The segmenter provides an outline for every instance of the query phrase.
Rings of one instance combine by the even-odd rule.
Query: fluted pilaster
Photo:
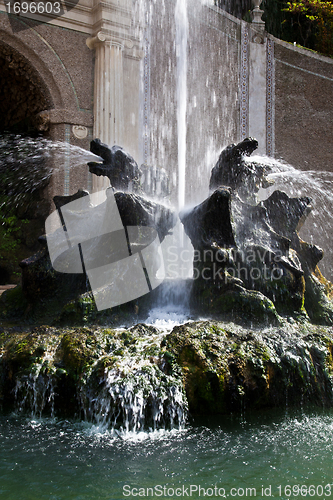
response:
[[[123,132],[124,128],[123,117],[123,50],[124,46],[120,41],[109,38],[100,31],[96,37],[88,39],[88,46],[95,49],[94,101],[94,137],[97,137],[110,146],[117,144],[121,145],[123,141]]]

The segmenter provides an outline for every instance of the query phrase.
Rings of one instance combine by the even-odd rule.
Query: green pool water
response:
[[[267,412],[239,417],[222,417],[191,422],[185,430],[131,435],[118,435],[87,423],[45,419],[37,420],[12,414],[0,417],[0,498],[8,500],[34,500],[51,499],[102,500],[131,498],[274,498],[333,498],[333,411],[306,411]]]

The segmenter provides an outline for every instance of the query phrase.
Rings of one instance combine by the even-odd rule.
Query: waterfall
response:
[[[187,86],[187,50],[188,30],[187,7],[187,0],[177,0],[175,11],[176,33],[177,67],[177,126],[178,130],[177,134],[178,138],[178,205],[179,209],[183,208],[185,204],[185,186],[186,164],[186,132]]]
[[[136,366],[130,358],[128,365],[122,361],[123,366],[106,368],[99,380],[100,391],[96,396],[95,381],[91,386],[88,380],[88,388],[85,392],[81,407],[88,408],[87,418],[101,427],[106,428],[120,429],[126,432],[135,431],[179,428],[185,426],[186,416],[186,403],[181,385],[174,377],[168,377],[168,384],[163,383],[161,379],[166,376],[158,367],[143,363]]]
[[[177,198],[179,211],[185,207],[185,196],[186,188],[185,184],[186,174],[186,165],[187,113],[187,59],[188,37],[188,29],[187,0],[177,0],[175,9],[176,45],[176,58],[177,62],[176,83],[177,105],[177,123],[178,169],[178,187]],[[182,270],[184,266],[181,257],[180,259],[181,252],[184,247],[191,247],[188,238],[185,237],[183,225],[179,224],[175,231],[176,238],[174,240],[178,255],[178,261],[177,278],[181,277]],[[191,270],[192,266],[186,263],[187,271],[187,276],[191,276]]]
[[[46,416],[61,417],[65,413],[72,416],[76,415],[105,429],[114,429],[124,432],[137,432],[161,429],[179,429],[184,427],[187,419],[188,405],[183,384],[182,374],[171,354],[166,349],[166,336],[170,329],[139,324],[129,329],[82,329],[64,330],[60,333],[56,328],[41,328],[32,333],[13,339],[14,364],[4,362],[6,373],[13,373],[19,359],[22,366],[12,377],[12,385],[7,396],[8,405],[14,404],[17,412],[28,412],[34,419]]]

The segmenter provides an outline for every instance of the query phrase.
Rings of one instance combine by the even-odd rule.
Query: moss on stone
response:
[[[18,334],[9,339],[7,343],[6,342],[4,357],[7,363],[9,363],[19,370],[29,370],[34,363],[41,359],[41,358],[45,352],[45,346],[42,335],[45,334],[43,330],[41,331],[35,330],[30,333]]]
[[[326,280],[322,277],[325,281],[318,279],[315,273],[307,277],[306,284],[306,290],[304,306],[311,320],[314,324],[329,325],[333,325],[333,301],[329,299],[330,293],[331,283]],[[328,295],[325,293],[328,289]]]
[[[272,301],[261,293],[257,291],[244,290],[240,291],[231,291],[223,294],[214,300],[214,312],[228,317],[229,316],[233,319],[237,319],[243,322],[249,321],[259,323],[277,324],[279,320],[278,314]]]
[[[314,275],[318,280],[324,287],[324,292],[329,300],[333,299],[333,284],[323,276],[318,266],[317,265],[313,273]]]
[[[272,407],[311,402],[328,406],[333,405],[333,335],[330,328],[284,321],[275,327],[264,328],[256,326],[246,327],[232,322],[212,321],[198,321],[175,327],[170,334],[163,336],[156,328],[139,324],[129,329],[115,330],[111,328],[91,327],[64,328],[43,326],[35,328],[28,332],[4,328],[0,329],[0,402],[12,404],[16,386],[23,402],[25,393],[36,378],[46,391],[50,381],[56,388],[54,399],[55,405],[69,415],[89,407],[89,401],[103,392],[107,398],[107,374],[111,371],[115,376],[122,372],[126,380],[149,396],[149,380],[155,384],[155,392],[160,382],[167,391],[167,385],[182,381],[191,414],[206,414],[229,413],[243,409]],[[142,381],[136,380],[133,373],[141,373]]]
[[[271,329],[274,340],[270,340],[269,334],[263,335],[260,330],[250,331],[244,328],[236,329],[232,323],[230,331],[217,322],[212,330],[211,324],[195,323],[176,328],[167,338],[167,348],[182,369],[190,411],[195,414],[209,414],[219,412],[237,411],[243,408],[259,408],[285,405],[308,401],[328,405],[333,404],[332,371],[332,339],[310,324],[293,327],[291,332],[285,322],[282,327]]]
[[[96,358],[94,350],[96,343],[94,337],[89,338],[90,332],[82,330],[76,330],[64,334],[62,338],[60,348],[62,351],[62,360],[68,372],[79,376],[82,372],[84,368],[92,364]],[[89,339],[90,343],[89,347],[87,347],[87,341]]]
[[[9,320],[15,318],[24,317],[28,311],[29,305],[27,300],[22,291],[21,285],[20,287],[19,285],[14,288],[6,291],[0,296],[0,319],[5,320]]]

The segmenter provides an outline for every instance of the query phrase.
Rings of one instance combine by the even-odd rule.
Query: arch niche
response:
[[[10,35],[4,31],[0,30],[0,66],[1,70],[0,87],[0,138],[9,133],[34,135],[42,133],[46,137],[51,137],[51,124],[49,118],[50,110],[62,108],[62,100],[60,92],[49,69],[42,59],[31,48],[16,37]],[[9,213],[17,217],[17,225],[21,224],[21,220],[25,220],[22,230],[18,231],[19,238],[16,242],[16,231],[10,242],[13,247],[0,246],[0,284],[15,283],[19,280],[20,267],[19,262],[39,250],[38,237],[44,233],[44,224],[45,218],[50,211],[50,203],[52,198],[51,187],[53,179],[44,183],[29,196],[29,204],[20,204]],[[0,194],[7,196],[12,196],[5,183],[1,185]],[[3,212],[4,216],[8,216],[7,212]]]
[[[11,46],[1,41],[0,44],[0,65],[2,72],[0,83],[0,132],[8,131],[19,132],[32,132],[36,131],[48,133],[48,126],[45,111],[54,108],[54,103],[50,91],[37,70],[27,58],[21,53]]]

